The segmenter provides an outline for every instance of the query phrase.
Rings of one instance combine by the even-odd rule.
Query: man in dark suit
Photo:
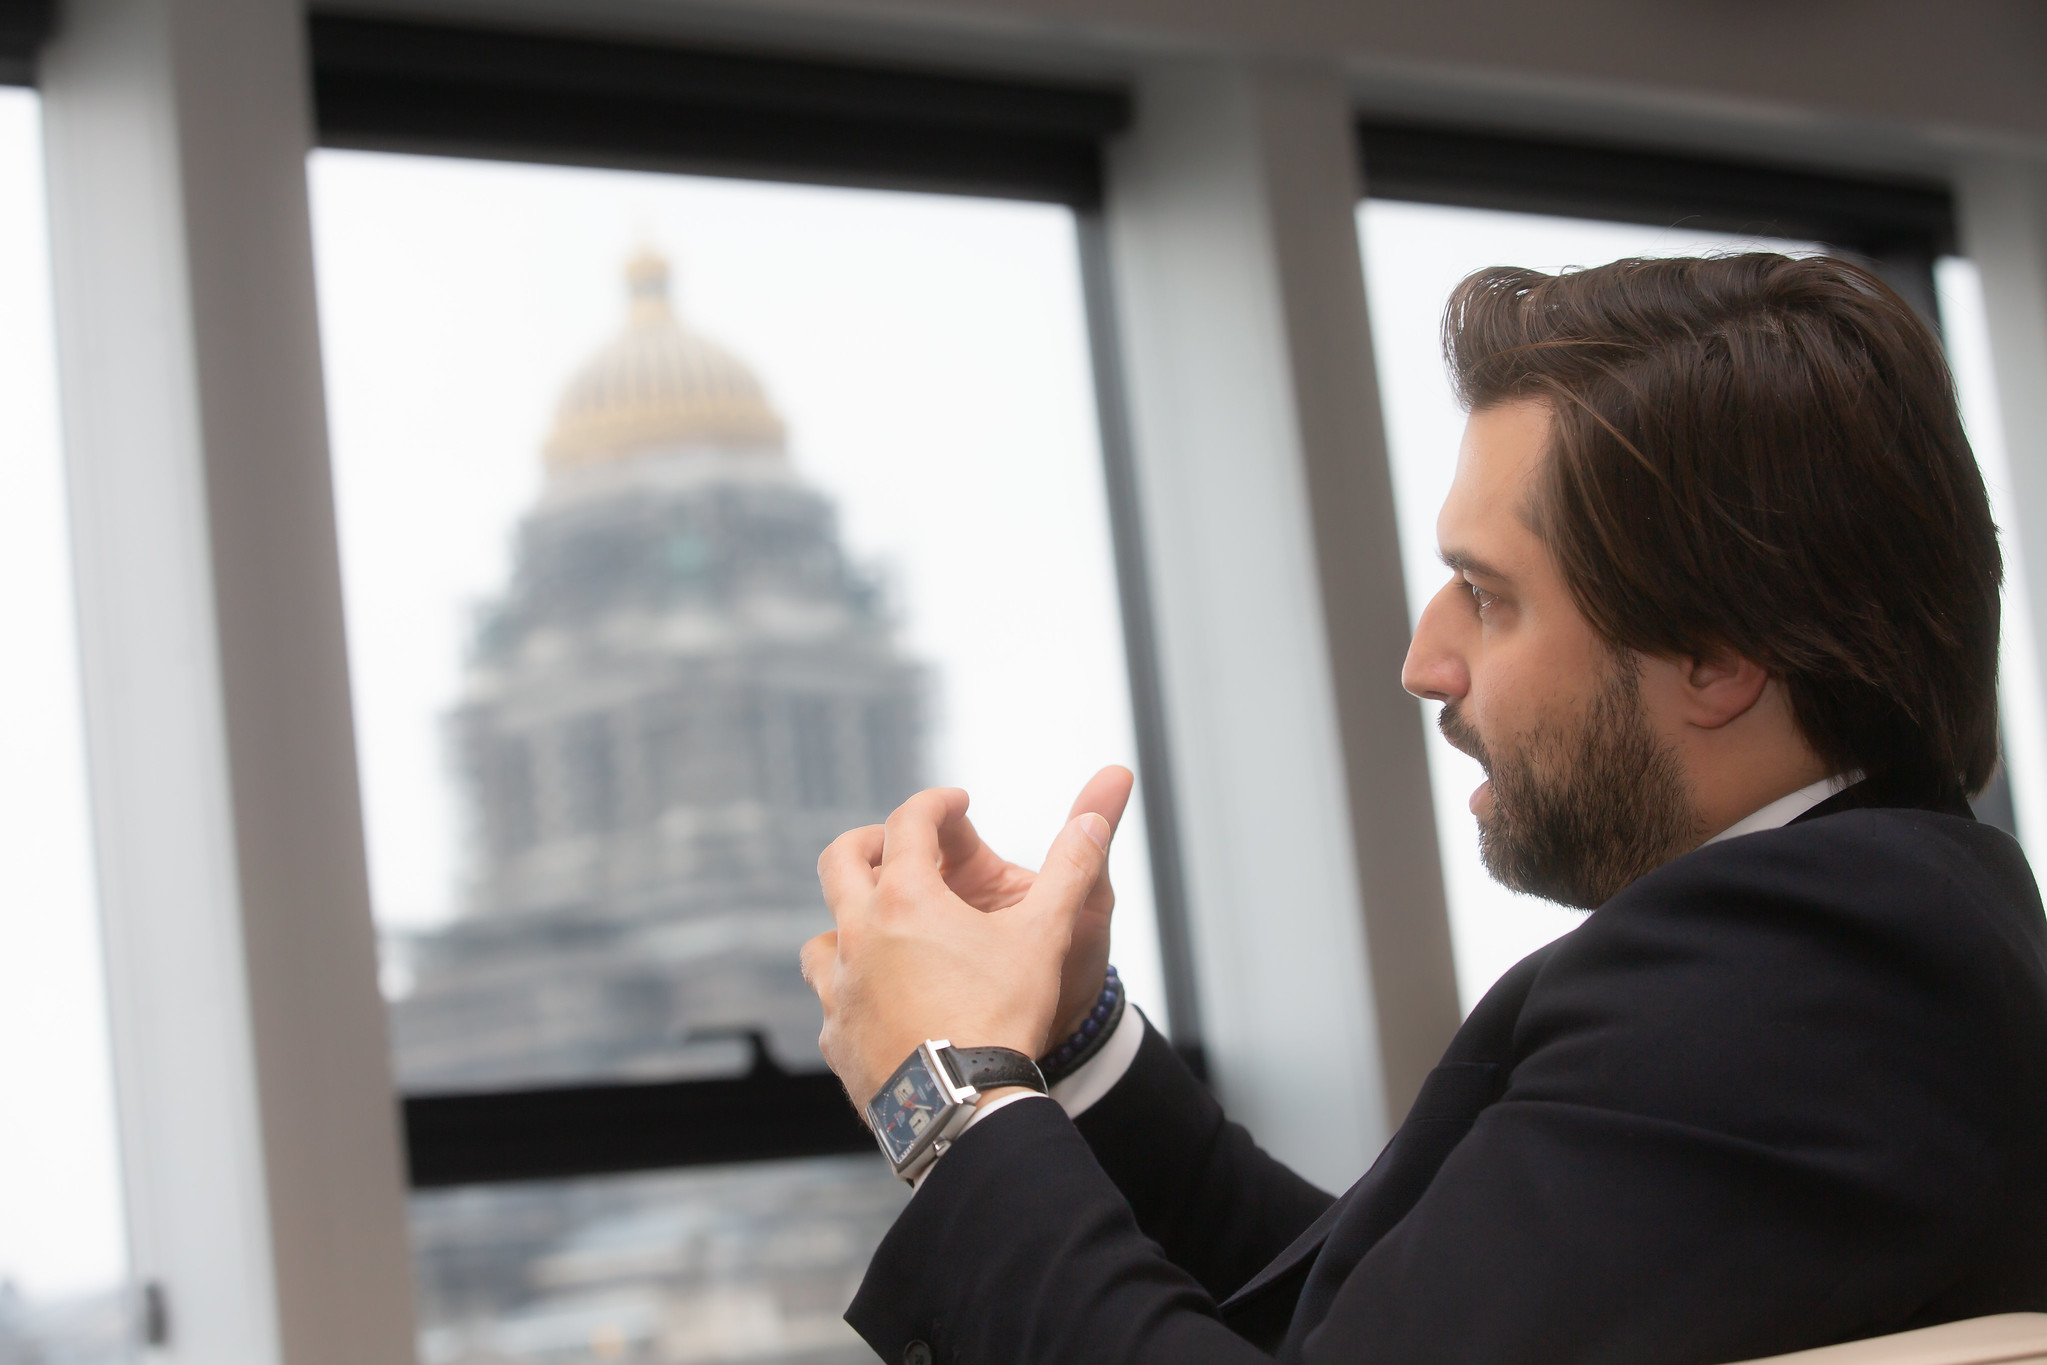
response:
[[[919,1189],[879,1250],[847,1318],[889,1362],[1318,1362],[1711,1365],[1999,1311],[2047,1309],[2047,924],[2023,855],[1966,806],[1995,764],[1999,549],[1938,345],[1898,297],[1853,265],[1762,255],[1627,263],[1556,277],[1503,269],[1476,274],[1453,297],[1445,330],[1453,376],[1472,416],[1437,532],[1452,577],[1419,620],[1403,679],[1488,774],[1472,798],[1487,866],[1505,883],[1595,911],[1581,927],[1520,963],[1475,1008],[1374,1167],[1334,1199],[1263,1154],[1104,980],[1110,895],[1101,873],[1129,774],[1098,775],[1037,874],[1000,862],[972,833],[962,792],[923,792],[881,827],[844,835],[819,864],[839,928],[805,947],[805,971],[825,1003],[824,1052]],[[951,1098],[911,1098],[927,1038],[982,1050],[929,1056]],[[1016,1053],[1047,1057],[1063,1073],[1044,1104]],[[1313,1123],[1313,1095],[1283,1121]]]

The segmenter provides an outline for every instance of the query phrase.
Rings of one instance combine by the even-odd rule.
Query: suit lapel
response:
[[[1302,1289],[1324,1243],[1357,1194],[1369,1184],[1387,1154],[1383,1151],[1379,1162],[1348,1194],[1336,1201],[1282,1253],[1221,1305],[1220,1312],[1228,1327],[1247,1340],[1268,1350],[1275,1349],[1286,1333]]]
[[[1504,1083],[1514,1028],[1529,988],[1555,944],[1526,957],[1491,989],[1459,1030],[1438,1067],[1429,1075],[1403,1124],[1366,1174],[1263,1270],[1220,1306],[1225,1321],[1241,1335],[1270,1349],[1284,1336],[1294,1335],[1320,1295],[1317,1285],[1333,1274],[1337,1280],[1412,1207],[1478,1114],[1496,1099]],[[1319,1322],[1326,1303],[1311,1314]]]

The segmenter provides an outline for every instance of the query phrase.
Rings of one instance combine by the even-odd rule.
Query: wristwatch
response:
[[[1044,1094],[1048,1088],[1035,1062],[1024,1053],[1001,1047],[956,1048],[946,1040],[928,1040],[915,1049],[865,1107],[869,1125],[899,1178],[911,1182],[942,1155],[969,1121],[982,1091],[1007,1086],[1023,1086]]]

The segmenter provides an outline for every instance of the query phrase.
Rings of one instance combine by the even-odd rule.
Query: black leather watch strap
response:
[[[1027,1055],[1015,1050],[998,1047],[965,1048],[947,1047],[940,1054],[957,1084],[969,1085],[981,1091],[1007,1086],[1023,1086],[1045,1094],[1047,1086],[1035,1061]]]

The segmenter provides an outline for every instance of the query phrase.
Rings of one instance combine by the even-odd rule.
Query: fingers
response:
[[[884,871],[906,868],[928,869],[935,873],[943,861],[942,830],[965,817],[968,805],[968,793],[956,788],[937,788],[920,792],[908,799],[890,815],[886,824],[882,866]]]
[[[826,931],[807,941],[799,952],[799,964],[804,981],[818,996],[828,1014],[832,1008],[831,992],[837,953],[837,931]]]
[[[1105,871],[1113,829],[1107,819],[1099,813],[1088,812],[1071,821],[1056,838],[1024,905],[1071,924]]]
[[[884,848],[884,827],[877,825],[851,830],[835,839],[819,857],[818,874],[826,903],[836,916],[839,907],[851,898],[872,890]]]
[[[1091,812],[1101,815],[1107,822],[1112,832],[1118,827],[1134,786],[1135,778],[1130,769],[1117,765],[1109,765],[1097,772],[1085,785],[1069,811],[1069,819]]]
[[[971,865],[975,859],[993,855],[971,821],[963,815],[940,826],[939,837],[942,866],[949,871]]]

